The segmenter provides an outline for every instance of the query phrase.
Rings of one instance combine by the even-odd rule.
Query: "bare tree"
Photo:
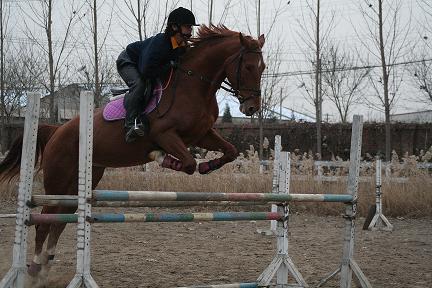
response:
[[[26,104],[25,94],[30,91],[40,90],[41,77],[45,70],[45,64],[41,55],[35,52],[30,45],[21,45],[18,49],[9,52],[5,60],[5,67],[3,76],[4,84],[0,107],[2,115],[2,121],[3,127],[10,125],[15,117],[21,117],[21,107]],[[11,139],[5,132],[2,136],[3,144],[6,144],[1,148],[4,150]]]
[[[426,40],[432,39],[432,5],[431,1],[427,0],[417,0],[421,9],[423,10],[425,17],[418,20],[423,28],[424,29],[424,33],[423,37],[425,41],[426,46],[430,49],[432,49],[432,44]]]
[[[401,73],[394,65],[397,61],[406,57],[410,51],[407,37],[410,31],[411,18],[410,16],[406,23],[402,23],[401,18],[402,0],[387,1],[384,7],[384,0],[376,0],[371,2],[370,0],[364,0],[363,5],[360,5],[360,11],[366,25],[367,35],[358,33],[356,28],[356,32],[362,45],[373,59],[377,59],[381,65],[381,72],[377,75],[373,70],[370,76],[370,83],[375,92],[375,98],[380,104],[385,116],[385,134],[386,160],[389,161],[391,157],[391,131],[390,116],[392,108],[396,102],[402,78]],[[368,100],[372,107],[377,107],[373,101]]]
[[[282,63],[281,54],[282,56],[283,46],[280,41],[279,41],[274,44],[269,44],[266,48],[266,55],[265,59],[266,67],[266,71],[263,77],[261,89],[262,96],[261,101],[261,110],[262,120],[267,119],[274,115],[274,111],[276,106],[288,96],[280,94],[280,89],[286,86],[287,78],[280,75],[280,71]]]
[[[413,100],[429,105],[432,105],[432,63],[430,59],[426,59],[424,58],[419,62],[414,63],[409,69],[411,73],[415,86],[420,90],[420,94],[413,97]]]
[[[418,19],[420,25],[423,29],[421,36],[421,43],[417,46],[420,51],[421,52],[413,54],[414,57],[412,61],[412,65],[409,66],[408,70],[413,81],[413,85],[421,92],[413,96],[411,100],[429,105],[432,103],[432,45],[430,41],[432,38],[432,4],[430,1],[422,0],[418,0],[420,7],[424,13],[425,17]]]
[[[78,71],[84,73],[86,77],[87,89],[94,91],[94,102],[96,107],[100,107],[104,103],[102,89],[104,84],[102,81],[104,71],[101,71],[101,59],[107,59],[107,54],[106,44],[111,28],[114,10],[113,7],[108,4],[106,0],[96,1],[98,0],[86,0],[85,5],[87,11],[80,19],[83,30],[80,36],[80,38],[91,39],[92,43],[82,43],[83,47],[86,48],[90,47],[90,49],[82,49],[85,53],[84,57],[80,57],[80,59],[82,66]],[[106,25],[100,26],[98,25],[99,17],[103,17],[102,21]],[[115,63],[113,59],[109,60]]]
[[[55,106],[55,82],[62,65],[73,50],[74,47],[67,47],[68,41],[71,35],[71,31],[80,7],[74,0],[70,1],[65,1],[69,7],[64,6],[61,11],[66,11],[62,18],[66,20],[55,27],[54,25],[53,12],[55,8],[55,0],[42,0],[40,1],[31,1],[19,3],[21,10],[24,15],[24,24],[26,28],[24,32],[28,38],[44,52],[48,60],[48,84],[44,80],[43,84],[49,92],[50,102],[50,121],[53,123],[57,121],[57,109]],[[62,33],[56,33],[56,35],[62,35],[59,41],[54,40],[54,28],[60,28],[61,24],[64,25]],[[47,40],[38,39],[38,33],[33,27],[43,30]],[[61,10],[57,8],[56,11]]]
[[[4,65],[5,45],[5,40],[7,32],[7,27],[9,15],[9,7],[4,7],[4,1],[0,0],[0,91],[0,99],[2,106],[0,110],[0,118],[1,116],[0,129],[1,139],[0,143],[2,152],[6,151],[5,150],[5,138],[6,140],[5,133],[5,112],[4,114],[5,93],[4,89],[5,89]]]
[[[366,83],[367,77],[370,72],[370,68],[365,68],[359,67],[359,61],[349,53],[341,49],[337,46],[332,45],[323,54],[322,69],[322,81],[324,85],[323,94],[325,96],[336,106],[341,122],[346,124],[350,111],[354,105],[360,103]]]
[[[175,8],[178,4],[179,0],[172,1],[168,0],[165,0],[163,5],[161,5],[160,1],[140,0],[125,0],[116,2],[117,9],[122,17],[119,18],[123,24],[124,31],[135,40],[138,33],[138,40],[142,41],[150,36],[163,31],[166,23],[169,12]],[[124,9],[125,5],[127,9]]]
[[[322,62],[322,52],[328,44],[329,37],[335,23],[335,12],[331,10],[330,15],[321,14],[320,0],[317,0],[314,7],[313,1],[307,0],[306,3],[306,11],[302,11],[302,18],[297,20],[300,28],[297,33],[308,49],[303,49],[306,57],[313,67],[314,73],[313,77],[304,82],[304,78],[301,75],[306,93],[303,94],[308,102],[315,108],[316,128],[316,141],[318,157],[321,157],[322,152],[321,147],[321,138],[322,106],[323,100],[321,80]],[[323,19],[328,21],[324,23]]]
[[[275,103],[275,92],[281,88],[274,86],[278,83],[281,83],[281,77],[277,75],[281,64],[280,55],[282,48],[279,42],[275,47],[275,51],[271,52],[271,45],[269,39],[271,39],[271,33],[278,18],[282,16],[287,11],[289,3],[279,1],[278,3],[273,2],[274,9],[271,12],[271,17],[272,21],[263,29],[261,29],[261,21],[260,17],[261,13],[261,0],[255,0],[255,6],[256,18],[257,38],[263,32],[266,38],[265,53],[270,53],[265,57],[269,63],[266,64],[271,66],[275,76],[271,77],[263,77],[261,85],[264,88],[261,95],[261,109],[258,114],[259,134],[259,154],[261,158],[263,154],[263,126],[265,115],[270,115],[269,113],[271,110],[271,103]],[[247,28],[250,34],[253,35],[251,21],[247,16],[246,18]],[[250,8],[247,4],[243,4],[247,15]]]

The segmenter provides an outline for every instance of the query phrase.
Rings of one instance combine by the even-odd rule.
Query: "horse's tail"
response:
[[[9,181],[20,172],[20,168],[22,152],[23,142],[23,134],[20,134],[14,141],[7,155],[4,160],[0,162],[0,182],[3,182],[8,179]],[[38,162],[39,156],[43,157],[44,149],[49,140],[59,126],[50,125],[42,124],[44,125],[39,125],[38,130],[35,159],[35,166]]]

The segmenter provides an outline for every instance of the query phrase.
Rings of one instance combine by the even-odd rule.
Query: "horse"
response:
[[[222,138],[213,127],[219,113],[216,97],[216,93],[224,81],[231,85],[233,94],[240,102],[240,111],[249,117],[261,108],[261,77],[265,67],[261,49],[265,41],[263,34],[257,39],[229,29],[224,26],[202,26],[198,29],[197,37],[193,38],[187,52],[182,56],[172,76],[172,80],[163,92],[158,108],[149,114],[150,127],[149,134],[132,143],[125,143],[123,121],[108,122],[104,120],[101,109],[96,109],[94,115],[92,190],[99,183],[107,167],[126,167],[144,164],[156,160],[167,167],[190,174],[196,172],[197,164],[187,147],[196,146],[212,151],[223,151],[222,157],[199,164],[198,170],[202,175],[217,169],[238,157],[238,150],[230,143]],[[77,195],[78,187],[79,116],[60,126],[39,124],[38,131],[36,159],[40,159],[40,167],[43,171],[43,184],[46,195]],[[28,273],[32,278],[43,278],[41,271],[48,269],[54,258],[57,242],[67,224],[41,224],[36,226],[34,257],[28,268]],[[22,142],[22,135],[13,144],[7,156],[0,164],[0,176],[3,180],[10,179],[19,173]],[[56,214],[67,214],[76,212],[77,207],[43,206],[41,213]],[[42,251],[45,240],[47,240],[46,250]],[[42,282],[47,279],[38,279]]]

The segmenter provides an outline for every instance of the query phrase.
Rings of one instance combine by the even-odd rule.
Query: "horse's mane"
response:
[[[185,60],[189,58],[195,54],[194,52],[199,53],[200,48],[206,47],[209,43],[215,43],[210,40],[220,40],[227,39],[233,36],[237,37],[240,33],[229,29],[224,25],[221,24],[216,26],[212,24],[209,26],[205,25],[201,25],[198,30],[197,36],[189,40],[191,44],[186,54],[181,57]],[[249,40],[253,40],[254,39],[250,36],[243,35],[243,37]],[[260,46],[256,43],[257,48]]]
[[[197,33],[197,37],[192,38],[190,41],[191,42],[193,46],[197,47],[204,43],[205,43],[210,40],[219,39],[228,37],[239,34],[239,32],[236,32],[229,29],[225,26],[224,25],[220,25],[216,26],[211,24],[210,26],[202,25],[199,28]]]

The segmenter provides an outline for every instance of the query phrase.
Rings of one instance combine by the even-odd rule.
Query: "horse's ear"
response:
[[[261,49],[262,48],[265,42],[265,39],[264,34],[261,34],[258,39],[258,41],[260,45]]]
[[[243,47],[247,47],[247,43],[245,38],[240,31],[239,36],[240,42]]]

